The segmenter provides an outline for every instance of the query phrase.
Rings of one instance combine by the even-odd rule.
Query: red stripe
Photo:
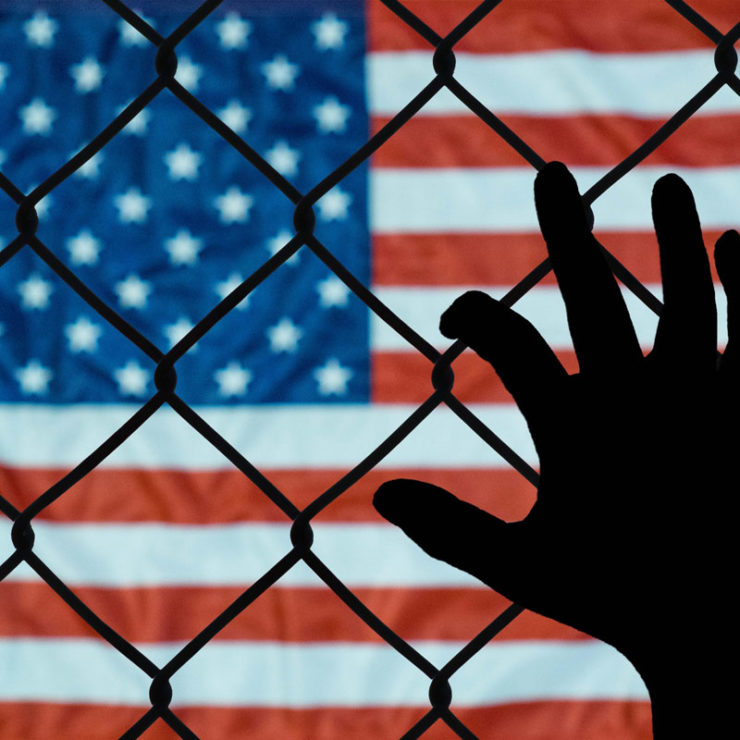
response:
[[[623,0],[618,3],[600,3],[577,0],[559,0],[556,11],[543,12],[542,0],[521,0],[515,3],[503,3],[457,44],[456,49],[472,52],[499,53],[537,51],[561,48],[583,48],[598,52],[641,52],[704,48],[712,44],[698,30],[664,2],[647,3],[643,0]],[[428,43],[380,2],[368,3],[369,47],[372,51],[389,51],[430,48]],[[405,0],[404,5],[418,16],[440,35],[448,33],[480,4],[479,0]],[[703,0],[696,9],[723,32],[729,30],[739,19],[736,5],[726,0]]]
[[[200,472],[121,470],[96,469],[43,512],[43,518],[68,522],[119,522],[160,521],[181,524],[210,524],[250,521],[288,522],[287,517],[238,471]],[[458,495],[508,520],[522,519],[534,503],[534,489],[516,472],[509,470],[456,470],[398,469],[371,471],[319,514],[317,522],[383,522],[372,506],[372,495],[381,483],[399,477],[418,478],[452,490]],[[303,508],[340,479],[347,470],[269,471],[263,471],[299,508]],[[24,507],[67,472],[62,470],[34,470],[0,467],[0,490],[16,507]]]
[[[104,620],[130,641],[140,643],[190,640],[232,602],[247,587],[172,587],[110,588],[75,586],[74,592]],[[216,639],[287,642],[383,642],[340,599],[324,588],[271,588],[263,594],[221,632]],[[398,588],[352,588],[354,594],[403,638],[409,640],[469,641],[511,603],[490,589]],[[0,597],[4,606],[0,612],[0,637],[93,637],[95,633],[44,583],[0,582]],[[571,628],[530,612],[525,612],[508,626],[497,639],[512,640],[579,640],[587,637]]]
[[[374,287],[389,286],[482,285],[514,285],[547,257],[544,241],[539,233],[513,234],[467,234],[374,234],[372,238],[372,282]],[[555,282],[551,275],[547,280]]]
[[[424,116],[423,112],[408,122],[373,155],[373,167],[495,167],[527,166],[526,161],[509,145],[474,115]],[[644,143],[664,123],[665,119],[642,119],[620,115],[528,116],[506,114],[501,120],[545,160],[559,160],[570,166],[598,166],[613,167]],[[740,119],[738,114],[693,116],[644,160],[644,164],[706,167],[735,165],[740,163],[740,137],[728,136],[729,131],[737,130]],[[377,116],[372,119],[372,129],[375,133],[388,122],[387,118]]]
[[[400,737],[425,715],[426,709],[418,707],[383,707],[368,709],[333,707],[319,709],[202,707],[178,707],[175,701],[172,709],[200,737],[210,740],[229,740],[247,737],[287,740],[382,740]],[[577,737],[592,740],[651,740],[651,714],[648,702],[580,701],[562,701],[534,702],[491,707],[455,708],[453,697],[453,711],[478,737],[500,737],[509,740],[572,740]],[[4,737],[28,740],[81,740],[109,740],[123,734],[145,711],[145,707],[106,706],[19,702],[0,704],[0,725]],[[171,740],[175,734],[161,720],[145,733],[146,740]],[[450,740],[454,733],[438,721],[424,735],[424,740]]]
[[[442,285],[481,286],[512,286],[522,279],[547,256],[545,244],[539,233],[510,234],[491,233],[487,234],[394,234],[373,236],[373,287],[390,286],[438,286]],[[653,233],[643,232],[601,232],[596,229],[596,234],[607,249],[643,283],[660,284],[660,272],[657,242]],[[722,232],[704,230],[704,240],[710,253]],[[542,284],[555,284],[555,276],[551,273],[543,279]],[[710,260],[715,282],[719,282],[712,259]]]
[[[422,403],[433,391],[431,380],[432,363],[419,353],[382,352],[372,355],[372,398],[377,403],[396,403],[403,402]],[[467,403],[513,403],[513,400],[490,365],[471,351],[466,351],[453,362],[452,366],[455,376],[453,391],[460,400]],[[579,370],[577,360],[573,351],[560,351],[556,354],[568,372],[573,374]]]

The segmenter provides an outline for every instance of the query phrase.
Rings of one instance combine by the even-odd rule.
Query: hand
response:
[[[685,671],[712,671],[711,661],[734,640],[735,626],[723,610],[734,571],[738,476],[735,467],[739,438],[740,389],[736,335],[740,330],[740,236],[732,230],[718,239],[714,259],[728,298],[730,344],[721,359],[717,353],[715,298],[710,268],[691,191],[676,174],[658,179],[653,192],[653,216],[659,248],[665,302],[652,352],[643,356],[620,290],[587,223],[575,180],[561,163],[546,164],[535,180],[535,199],[540,225],[565,304],[580,373],[569,376],[535,328],[526,319],[481,292],[467,292],[443,314],[440,327],[445,336],[463,341],[494,367],[526,419],[540,459],[541,480],[536,503],[524,521],[508,524],[432,485],[400,479],[383,485],[374,496],[375,507],[430,554],[468,572],[516,603],[583,631],[618,648],[642,674],[652,697],[655,737],[689,737],[690,719],[673,722],[669,703],[682,702],[681,685],[691,684],[686,701],[697,702],[696,676],[688,678]],[[706,716],[697,719],[699,736],[710,737]]]

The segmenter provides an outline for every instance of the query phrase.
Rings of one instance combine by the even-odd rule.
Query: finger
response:
[[[709,263],[693,196],[689,187],[678,175],[670,174],[659,179],[655,184],[652,196],[652,212],[659,248],[664,300],[664,306],[658,326],[653,354],[680,362],[682,366],[705,367],[713,370],[716,362],[717,340],[717,323],[714,290]]]
[[[516,527],[456,497],[442,488],[416,480],[398,479],[382,484],[374,494],[373,505],[383,517],[403,530],[405,534],[431,556],[469,573],[505,595],[509,594],[509,582],[518,582],[512,570],[514,540],[512,535]]]
[[[720,370],[722,374],[729,373],[736,375],[738,371],[736,354],[738,345],[740,341],[740,236],[737,231],[732,230],[724,233],[718,240],[715,246],[714,256],[718,274],[727,298],[727,315],[728,343],[720,363]]]
[[[618,369],[643,358],[627,308],[616,281],[603,255],[599,244],[590,232],[576,181],[561,162],[551,162],[544,166],[535,179],[535,201],[540,226],[566,307],[569,327],[581,371],[601,371]]]
[[[542,410],[542,399],[550,393],[557,382],[565,378],[567,374],[552,350],[532,324],[513,310],[480,291],[469,291],[457,299],[443,315],[440,322],[440,332],[449,338],[460,339],[482,358],[491,364],[529,422]]]

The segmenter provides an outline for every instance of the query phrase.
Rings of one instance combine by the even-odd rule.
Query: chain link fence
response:
[[[86,146],[27,194],[0,172],[0,188],[16,207],[17,236],[0,251],[0,269],[22,250],[31,250],[101,317],[156,363],[155,394],[85,459],[21,511],[0,495],[0,509],[12,522],[13,553],[0,566],[0,581],[24,562],[102,638],[151,679],[150,692],[151,707],[121,737],[138,738],[160,717],[181,738],[197,737],[170,706],[173,696],[170,679],[203,647],[294,566],[302,560],[352,612],[429,679],[429,711],[402,736],[415,739],[440,720],[462,739],[476,736],[455,714],[450,678],[523,610],[518,604],[508,607],[444,666],[435,666],[373,613],[313,551],[312,520],[385,457],[440,405],[444,404],[534,486],[538,474],[454,395],[453,361],[466,349],[459,340],[441,354],[372,293],[316,236],[314,209],[317,201],[361,165],[444,87],[537,171],[546,161],[455,78],[455,46],[481,21],[493,13],[502,0],[486,0],[443,38],[398,0],[379,0],[435,50],[428,84],[380,130],[332,172],[306,192],[300,192],[244,140],[175,79],[178,45],[221,4],[219,0],[205,1],[166,38],[159,34],[149,23],[119,0],[103,0],[110,10],[138,31],[156,48],[156,78]],[[268,497],[291,520],[289,551],[164,665],[156,665],[85,604],[34,551],[34,519],[101,463],[166,403]],[[167,352],[161,351],[62,262],[37,234],[39,202],[105,147],[129,123],[166,89],[246,160],[294,205],[294,236],[236,288]],[[189,349],[265,280],[305,245],[372,311],[429,361],[434,392],[389,436],[348,473],[301,510],[178,395],[176,365]],[[725,35],[682,0],[664,1],[715,45],[716,74],[648,139],[584,193],[583,200],[587,207],[656,149],[726,84],[740,96],[740,80],[735,74],[737,55],[733,46],[740,36],[740,22]],[[605,248],[605,256],[618,279],[657,315],[662,303]],[[518,282],[502,300],[512,306],[551,271],[546,259]]]

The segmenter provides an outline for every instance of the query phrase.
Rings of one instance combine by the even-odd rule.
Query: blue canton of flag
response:
[[[111,306],[163,351],[167,351],[203,316],[291,238],[293,206],[284,195],[166,89],[111,142],[38,205],[40,239]],[[248,16],[244,6],[209,17],[179,45],[176,79],[301,191],[307,192],[367,139],[364,69],[364,24],[361,12],[338,15],[313,2]],[[177,363],[179,395],[192,404],[366,402],[369,394],[369,338],[367,309],[326,266],[304,247],[262,284]],[[155,46],[104,6],[82,13],[60,3],[50,13],[33,3],[14,3],[13,11],[0,13],[0,144],[3,172],[27,193],[96,135],[154,79]],[[66,286],[28,247],[0,270],[0,401],[113,402],[143,400],[154,392],[153,363]],[[370,280],[365,169],[352,173],[316,204],[317,236],[364,284]],[[14,235],[15,204],[5,196],[0,205],[0,234],[5,245]],[[170,33],[183,18],[145,12],[146,19],[162,34]]]

